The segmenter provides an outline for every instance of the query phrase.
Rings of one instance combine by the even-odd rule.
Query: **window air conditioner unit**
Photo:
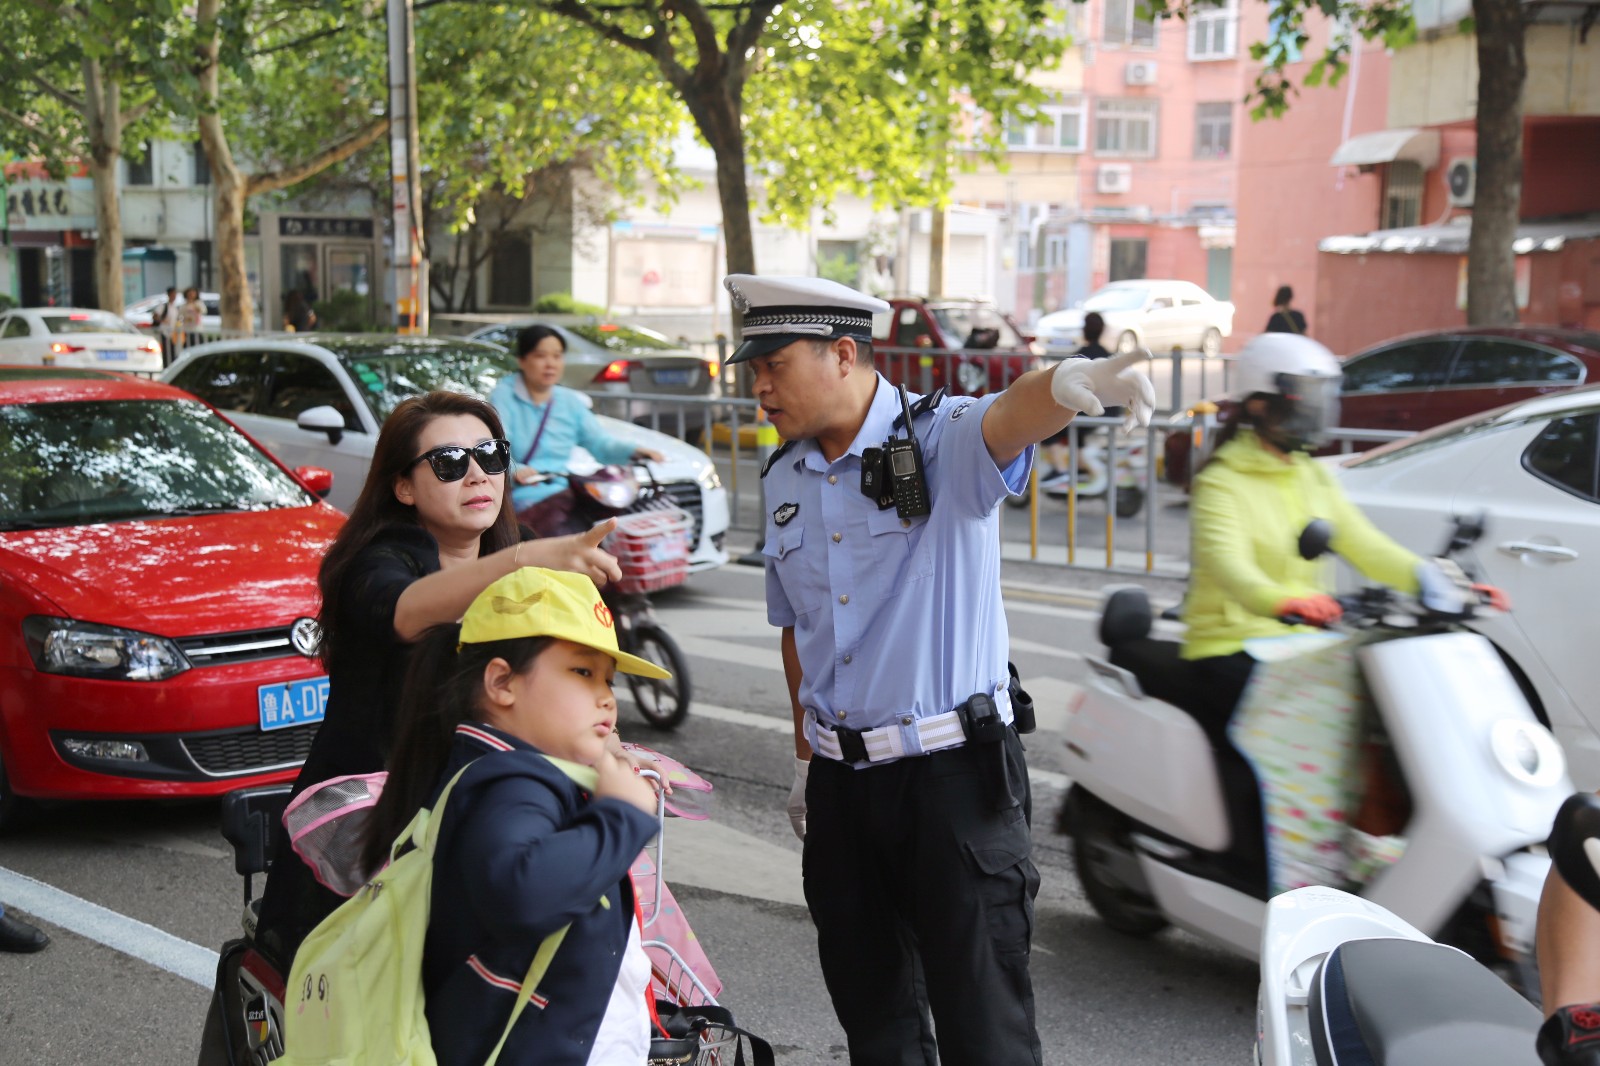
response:
[[[1101,194],[1124,194],[1131,190],[1132,169],[1130,164],[1101,164],[1096,171],[1096,191]]]
[[[1471,157],[1460,157],[1451,160],[1447,166],[1446,177],[1449,205],[1459,207],[1471,207],[1474,201],[1476,178],[1476,159]]]
[[[1157,75],[1157,66],[1154,60],[1137,60],[1128,62],[1125,68],[1125,81],[1128,86],[1146,86],[1155,84]]]

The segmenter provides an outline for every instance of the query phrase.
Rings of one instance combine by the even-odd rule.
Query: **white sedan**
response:
[[[45,307],[13,309],[0,314],[0,363],[141,372],[159,372],[163,366],[159,341],[143,336],[121,317],[102,310]]]
[[[515,360],[497,346],[456,338],[431,338],[368,334],[308,334],[290,339],[252,338],[214,342],[190,348],[160,378],[209,402],[290,467],[317,466],[332,470],[335,478],[327,501],[348,513],[364,485],[381,423],[401,400],[435,389],[449,389],[486,397],[500,378],[517,371]],[[666,462],[649,464],[667,496],[695,520],[691,572],[720,566],[729,560],[722,544],[731,519],[727,496],[714,466],[704,453],[667,435],[604,416],[597,416],[607,432],[667,456]],[[578,448],[569,467],[576,472],[588,472],[600,465]]]
[[[1071,355],[1083,345],[1082,327],[1088,312],[1099,312],[1106,322],[1101,344],[1122,354],[1145,348],[1158,355],[1176,347],[1213,356],[1220,353],[1222,340],[1232,334],[1234,304],[1217,300],[1193,282],[1177,280],[1134,280],[1115,282],[1098,290],[1079,306],[1043,316],[1035,326],[1037,339],[1051,355]]]
[[[1600,658],[1589,638],[1593,592],[1600,584],[1600,385],[1532,399],[1444,425],[1352,458],[1328,458],[1350,496],[1378,526],[1419,555],[1437,554],[1443,545],[1449,515],[1485,513],[1486,531],[1466,556],[1480,580],[1503,588],[1512,602],[1509,615],[1486,612],[1471,624],[1502,650],[1542,719],[1546,720],[1565,747],[1575,782],[1582,788],[1600,787]]]

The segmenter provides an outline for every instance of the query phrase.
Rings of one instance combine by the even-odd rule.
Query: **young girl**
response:
[[[436,627],[414,650],[387,782],[373,816],[365,859],[375,869],[418,808],[431,804],[456,772],[469,765],[447,800],[438,840],[423,974],[427,1015],[440,1066],[481,1066],[499,1038],[541,941],[570,922],[570,928],[499,1056],[498,1066],[641,1066],[648,1056],[650,963],[643,950],[628,868],[656,830],[654,791],[617,755],[615,671],[665,679],[662,669],[619,650],[609,615],[589,578],[530,566],[495,581],[473,600],[460,623]],[[594,768],[597,780],[591,794],[579,787],[560,762]]]

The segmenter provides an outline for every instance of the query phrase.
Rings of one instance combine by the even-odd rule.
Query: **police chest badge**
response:
[[[784,503],[774,510],[772,516],[776,525],[780,527],[785,526],[797,513],[800,506],[796,503]]]
[[[949,416],[951,421],[958,420],[975,401],[968,400],[968,401],[954,406]]]

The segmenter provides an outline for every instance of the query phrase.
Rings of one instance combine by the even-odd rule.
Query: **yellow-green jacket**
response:
[[[1222,446],[1194,479],[1191,503],[1191,577],[1182,615],[1187,628],[1182,655],[1189,660],[1241,652],[1246,639],[1292,632],[1273,616],[1283,600],[1332,592],[1334,560],[1304,561],[1298,553],[1298,535],[1313,518],[1325,518],[1333,527],[1332,550],[1374,581],[1407,593],[1416,593],[1415,570],[1420,560],[1374,527],[1345,494],[1328,469],[1299,452],[1286,461],[1266,449],[1254,432],[1243,428],[1234,439]]]

